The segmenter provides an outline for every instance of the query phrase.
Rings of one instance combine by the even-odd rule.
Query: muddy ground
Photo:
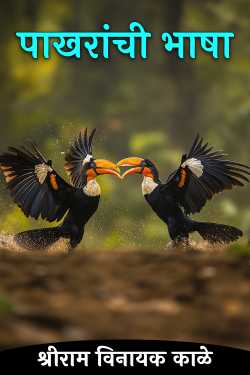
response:
[[[191,340],[250,348],[250,262],[248,257],[233,258],[221,253],[210,253],[174,251],[134,252],[130,251],[88,252],[79,250],[70,256],[60,255],[36,255],[16,254],[0,250],[0,348],[30,344],[66,340],[89,339],[125,338]]]

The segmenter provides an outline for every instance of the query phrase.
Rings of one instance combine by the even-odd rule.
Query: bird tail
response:
[[[59,227],[55,227],[53,228],[47,228],[31,230],[19,233],[14,236],[14,240],[18,245],[27,250],[44,250],[49,247],[54,245],[62,236],[62,232],[60,231]]]
[[[194,230],[198,231],[198,232],[204,240],[206,240],[213,244],[218,243],[228,243],[236,240],[242,236],[243,235],[242,231],[235,227],[226,225],[213,223],[203,222],[193,222],[194,224]]]

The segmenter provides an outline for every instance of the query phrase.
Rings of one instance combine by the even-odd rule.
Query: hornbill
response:
[[[231,189],[235,186],[244,186],[244,182],[249,182],[247,175],[250,175],[250,167],[239,163],[228,160],[223,152],[214,150],[208,143],[204,143],[201,137],[197,135],[188,154],[183,155],[178,169],[171,173],[164,184],[160,180],[158,170],[153,162],[147,159],[136,157],[130,157],[119,161],[117,165],[120,167],[134,167],[127,170],[123,175],[123,177],[133,174],[141,174],[143,177],[142,188],[142,192],[146,200],[151,207],[161,220],[167,224],[170,237],[175,245],[182,244],[188,244],[189,234],[196,231],[200,234],[202,238],[212,243],[228,243],[237,239],[242,236],[242,231],[234,227],[220,224],[205,222],[194,221],[188,216],[201,211],[206,202],[212,198],[214,194],[221,192],[226,189]]]
[[[98,208],[101,190],[96,180],[98,175],[110,174],[120,177],[119,169],[113,162],[103,159],[95,159],[92,154],[92,142],[95,133],[94,129],[88,138],[87,128],[84,133],[80,133],[75,139],[66,157],[65,169],[70,177],[71,183],[69,184],[57,174],[52,166],[52,162],[44,157],[35,144],[31,143],[32,149],[9,147],[8,152],[0,154],[0,166],[12,198],[26,216],[36,219],[40,217],[50,222],[59,221],[64,217],[63,222],[56,227],[26,231],[15,235],[13,240],[24,249],[45,249],[55,244],[59,239],[66,238],[69,242],[69,249],[76,247],[82,239],[86,224]]]

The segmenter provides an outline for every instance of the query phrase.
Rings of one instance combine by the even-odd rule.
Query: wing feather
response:
[[[204,143],[201,137],[197,135],[190,149],[189,153],[182,156],[182,160],[180,166],[177,170],[170,174],[166,183],[162,188],[163,193],[167,189],[173,189],[174,195],[181,205],[185,210],[187,214],[199,212],[206,203],[209,200],[217,193],[219,193],[227,189],[231,189],[235,186],[243,186],[249,182],[250,168],[249,166],[233,161],[227,159],[227,155],[222,151],[215,150],[208,143]]]
[[[88,132],[86,127],[84,133],[80,132],[78,136],[77,136],[72,144],[70,149],[66,156],[65,170],[69,175],[72,183],[75,187],[80,189],[85,186],[87,182],[86,169],[86,165],[93,160],[92,149],[93,138],[96,131],[96,128],[92,132],[88,138]]]
[[[49,221],[60,220],[70,207],[70,194],[74,188],[67,184],[55,171],[51,166],[51,162],[47,160],[39,150],[35,144],[31,144],[32,150],[22,147],[23,148],[9,147],[9,151],[0,155],[0,168],[6,180],[7,186],[14,201],[22,210],[27,217],[32,217],[36,219],[40,217]],[[52,185],[50,177],[52,174],[56,182],[57,189]]]

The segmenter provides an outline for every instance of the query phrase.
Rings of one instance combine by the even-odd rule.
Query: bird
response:
[[[30,147],[9,147],[8,151],[0,154],[0,168],[6,181],[7,187],[13,200],[21,209],[26,216],[36,219],[41,218],[50,222],[64,220],[56,227],[30,230],[13,235],[14,243],[26,250],[45,250],[56,244],[61,239],[66,239],[68,250],[74,249],[82,240],[86,224],[95,213],[99,204],[101,192],[100,186],[96,180],[99,175],[110,174],[120,178],[120,171],[116,164],[106,159],[95,159],[92,150],[92,144],[96,129],[91,132],[89,137],[87,127],[84,132],[80,132],[75,138],[65,157],[65,169],[70,179],[68,184],[55,170],[52,165],[52,161],[47,159],[39,150],[35,143],[30,142]]]
[[[207,201],[211,199],[216,193],[220,193],[227,189],[231,189],[236,186],[244,186],[244,184],[249,182],[250,168],[249,166],[229,160],[224,152],[215,150],[214,147],[205,142],[201,136],[197,134],[188,153],[183,154],[178,168],[168,176],[166,182],[161,182],[156,164],[147,158],[137,157],[129,157],[121,160],[116,164],[120,167],[133,167],[128,169],[123,173],[122,178],[134,174],[138,174],[143,176],[142,187],[142,192],[147,202],[151,207],[157,216],[167,225],[169,234],[173,246],[190,246],[189,237],[190,233],[197,231],[202,238],[212,244],[218,244],[229,243],[238,239],[243,235],[241,230],[232,226],[208,222],[203,222],[192,220],[190,216],[201,211]]]

